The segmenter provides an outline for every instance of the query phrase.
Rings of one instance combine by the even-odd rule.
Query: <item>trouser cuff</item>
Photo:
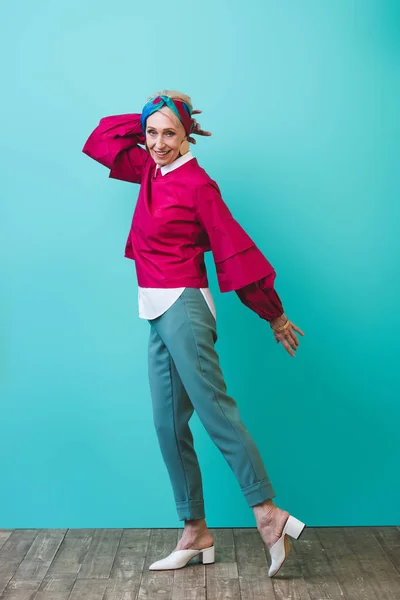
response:
[[[176,503],[176,506],[179,520],[183,520],[200,519],[205,518],[204,504],[204,500],[190,500],[192,501],[180,502]]]
[[[251,507],[264,501],[271,499],[276,495],[272,486],[268,478],[241,489],[249,506]]]

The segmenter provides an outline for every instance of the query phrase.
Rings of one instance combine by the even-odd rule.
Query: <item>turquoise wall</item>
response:
[[[288,315],[306,334],[294,359],[274,340],[268,324],[240,303],[235,294],[219,294],[211,253],[207,255],[209,278],[218,313],[218,350],[228,387],[260,449],[277,494],[276,502],[312,526],[399,524],[399,371],[397,366],[399,319],[399,188],[400,12],[398,2],[377,0],[302,1],[203,1],[196,7],[187,2],[111,3],[100,0],[31,3],[24,0],[0,6],[0,42],[3,89],[1,97],[1,356],[0,527],[177,527],[173,496],[153,426],[146,365],[149,324],[137,317],[137,285],[133,262],[122,256],[138,191],[137,185],[108,179],[109,171],[80,152],[89,133],[105,115],[139,111],[149,94],[164,88],[179,89],[192,96],[195,107],[204,111],[198,120],[214,136],[199,139],[193,151],[200,163],[219,184],[226,203],[277,270],[276,286]],[[204,479],[207,518],[210,527],[248,527],[256,524],[231,470],[195,415],[191,422]]]

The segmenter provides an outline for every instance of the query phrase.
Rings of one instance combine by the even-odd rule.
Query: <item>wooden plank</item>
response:
[[[12,530],[10,530],[0,529],[0,550],[4,544],[10,536],[12,534]]]
[[[183,568],[175,570],[172,594],[172,600],[206,600],[206,586],[205,571],[209,566],[204,565],[198,561],[195,558]]]
[[[43,579],[63,540],[67,530],[63,529],[56,530],[48,529],[39,532],[13,577],[13,581],[30,581],[34,580],[40,583]]]
[[[291,540],[291,550],[296,554],[303,576],[309,596],[311,600],[343,600],[344,594],[342,589],[330,564],[314,528],[306,528],[299,539],[295,541]]]
[[[163,600],[171,600],[173,587],[174,576],[175,570],[153,571],[148,571],[150,564],[168,555],[176,547],[178,540],[178,529],[173,529],[153,529],[151,530],[148,548],[143,567],[143,571],[138,593],[137,600],[151,600],[162,596]]]
[[[55,557],[52,562],[45,576],[45,580],[51,579],[56,580],[62,579],[75,580],[82,566],[85,557],[89,549],[95,530],[93,529],[69,529],[64,538]]]
[[[206,583],[207,593],[207,600],[221,600],[235,598],[240,598],[240,591],[238,570],[236,560],[234,537],[232,529],[228,528],[222,529],[211,529],[215,545],[215,563],[205,566]]]
[[[84,559],[78,574],[77,579],[88,579],[92,578],[101,579],[107,579],[110,574],[118,547],[122,534],[122,529],[96,529],[93,536],[89,549]]]
[[[371,530],[375,537],[394,566],[399,574],[400,572],[400,530],[396,527],[372,527]]]
[[[107,582],[103,579],[77,579],[71,592],[70,596],[68,600],[103,600],[107,586]]]
[[[67,579],[66,578],[60,579],[44,579],[41,584],[37,593],[33,600],[68,600],[71,592],[76,580],[75,577]]]
[[[363,571],[369,579],[371,584],[378,592],[381,600],[397,600],[400,596],[400,575],[392,563],[388,558],[372,531],[370,527],[352,527],[350,528],[345,528],[345,535],[351,548],[357,557]]]
[[[379,600],[375,592],[368,582],[364,581],[363,573],[360,565],[344,534],[343,528],[338,527],[326,528],[315,528],[316,535],[319,539],[335,575],[345,595],[348,600]]]
[[[265,546],[256,528],[237,528],[233,530],[240,591],[241,595],[241,600],[275,600],[276,597],[274,592],[272,580],[268,575],[268,565],[265,552]]]
[[[360,545],[360,538],[357,543],[351,532],[352,528],[316,528],[316,533],[323,547],[334,572],[345,595],[350,600],[389,600],[393,598],[390,587],[384,585],[378,572],[379,568],[378,563],[382,566],[382,555],[376,545],[373,555],[377,561],[378,570],[373,566],[372,561],[365,561],[367,555],[361,556],[362,552]],[[386,558],[386,564],[383,568],[387,571],[388,562]],[[391,566],[393,572],[395,567]],[[374,538],[371,533],[370,538]]]
[[[140,580],[150,539],[150,529],[125,529],[122,534],[118,549],[116,553],[114,562],[110,574],[110,579],[122,581],[131,580],[132,582]]]
[[[134,581],[130,580],[111,580],[113,581],[108,580],[103,600],[136,600],[138,591],[138,583]]]
[[[122,534],[120,542],[111,571],[105,595],[104,600],[117,600],[120,598],[124,600],[136,600],[142,576],[143,569],[150,538],[150,529],[125,529]]]
[[[18,529],[13,531],[0,549],[0,596],[3,593],[38,534],[39,530],[31,529]]]
[[[33,600],[39,587],[40,587],[40,582],[36,581],[27,581],[21,580],[17,581],[11,580],[1,596],[1,600]]]

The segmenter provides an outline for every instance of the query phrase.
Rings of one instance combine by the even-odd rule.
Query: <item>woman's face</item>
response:
[[[157,110],[147,118],[146,125],[146,143],[152,157],[158,165],[163,166],[168,164],[178,158],[180,145],[186,137],[186,133],[182,124],[176,125],[171,117]]]

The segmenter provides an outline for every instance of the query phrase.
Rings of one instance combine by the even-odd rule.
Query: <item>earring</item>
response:
[[[189,150],[189,143],[186,139],[181,143],[179,151],[181,155],[182,155],[186,154]]]

